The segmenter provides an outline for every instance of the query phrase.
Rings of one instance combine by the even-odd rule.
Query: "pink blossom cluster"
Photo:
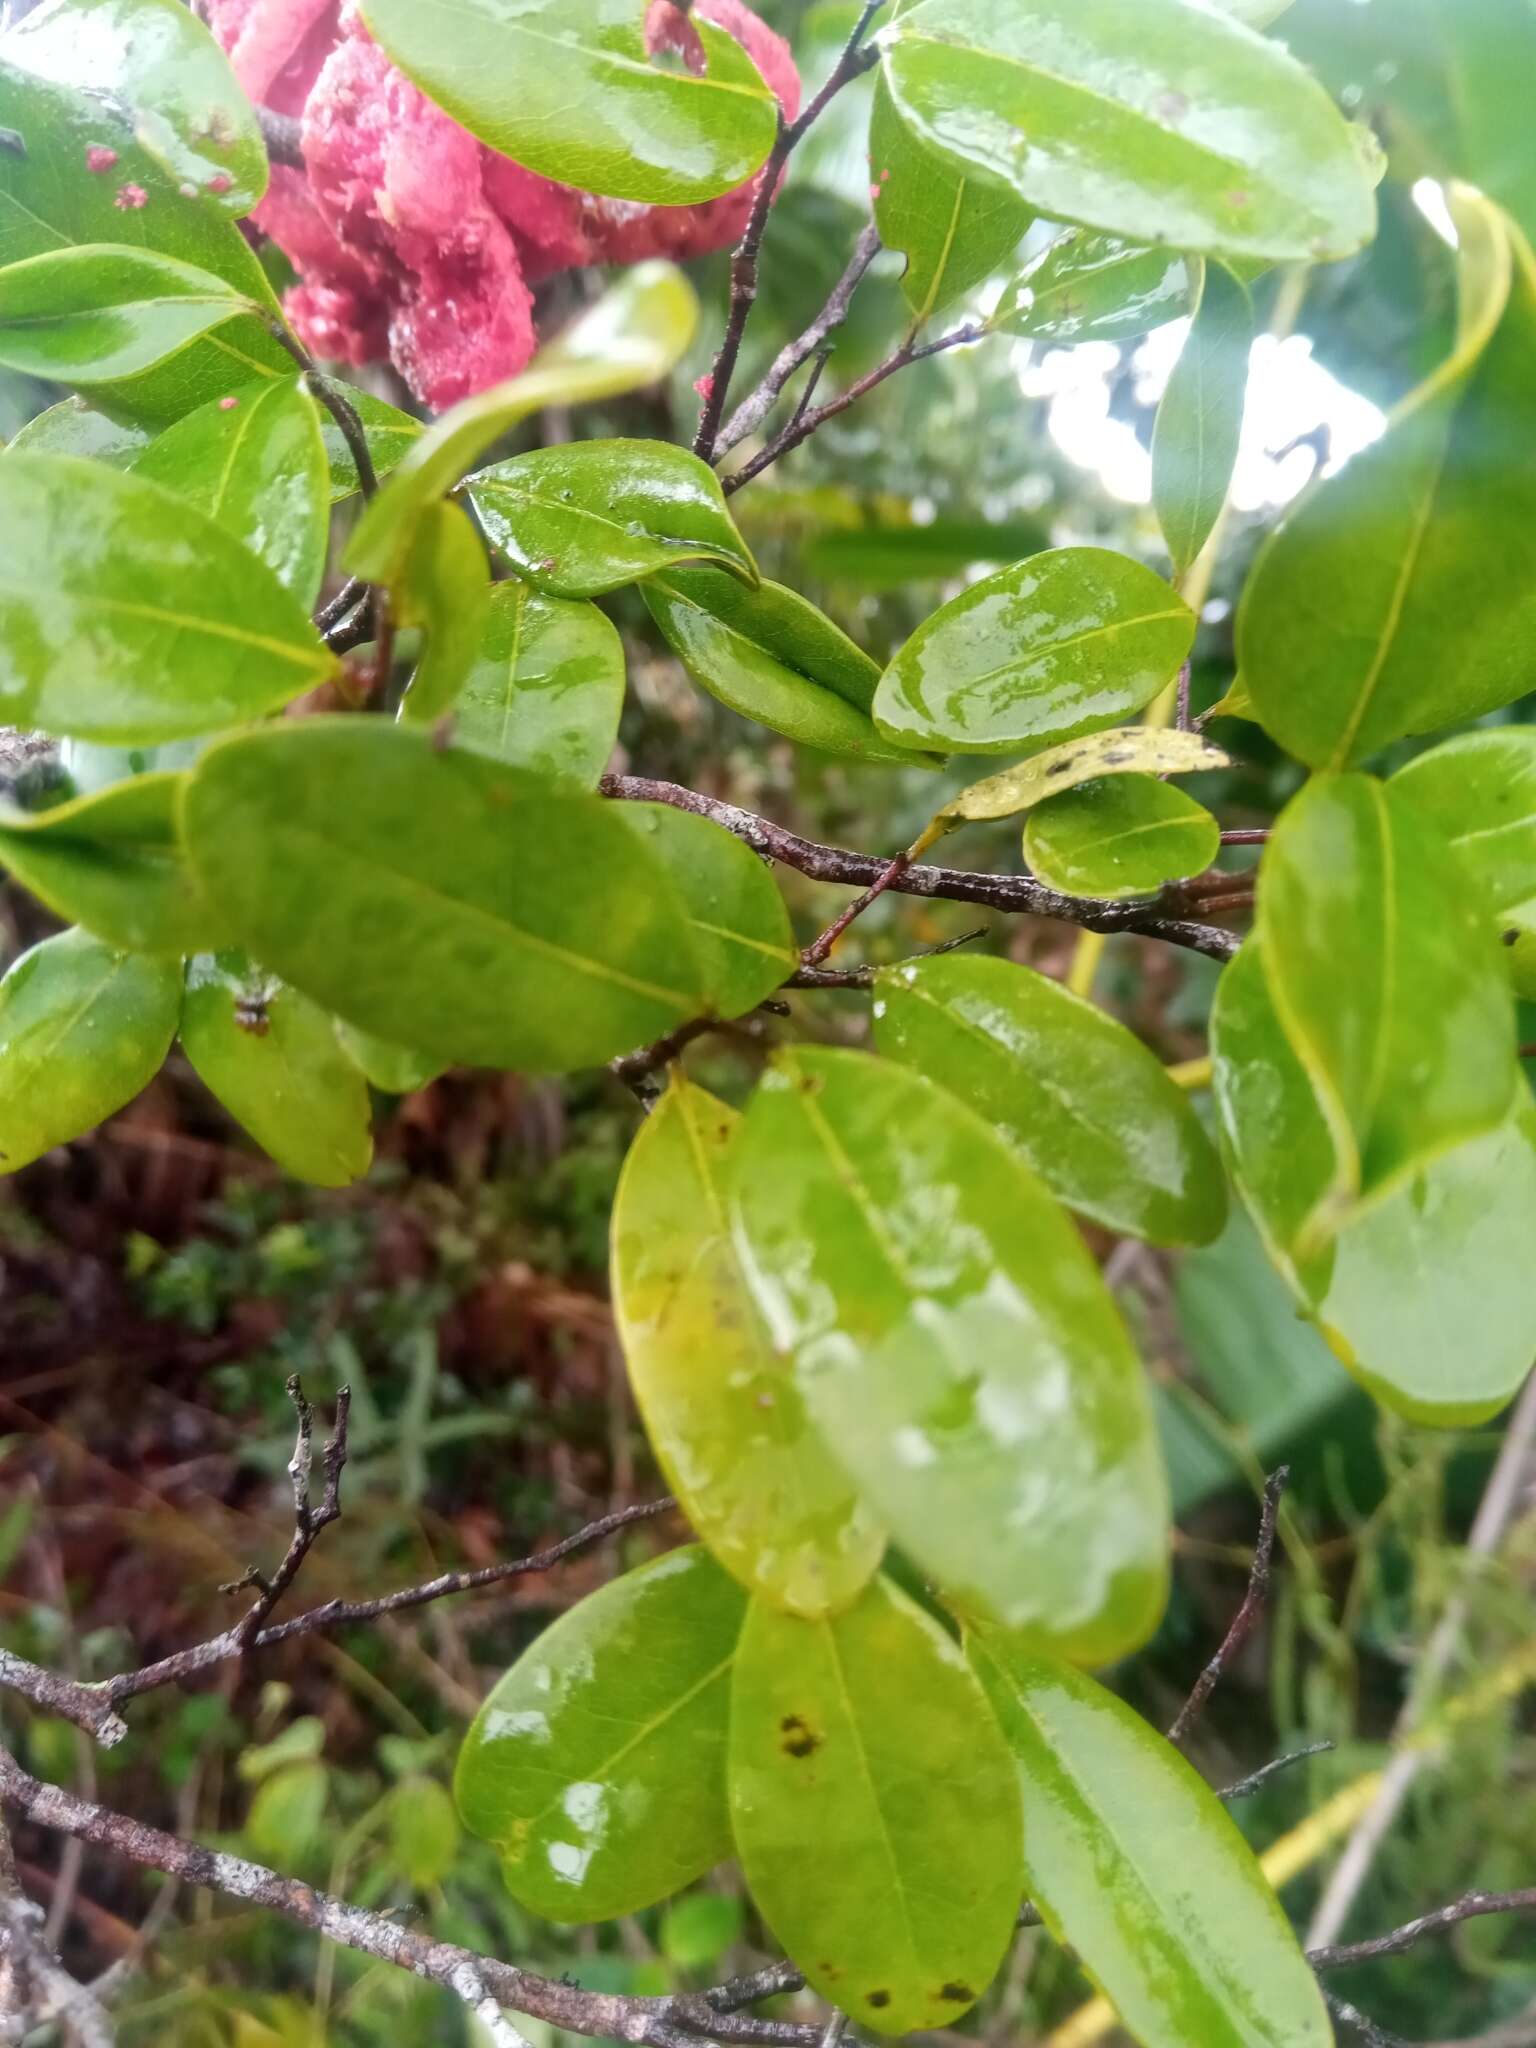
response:
[[[535,348],[532,285],[556,272],[583,265],[695,256],[735,243],[751,209],[755,180],[705,204],[687,207],[646,206],[598,197],[534,174],[477,141],[410,83],[369,37],[352,0],[207,0],[207,15],[251,100],[300,121],[305,170],[274,166],[269,192],[254,214],[255,224],[282,247],[300,275],[286,308],[305,345],[323,359],[357,364],[389,358],[419,398],[439,410],[522,369]],[[798,109],[800,81],[788,46],[739,0],[697,0],[693,11],[741,42],[791,120]],[[647,46],[702,69],[702,50],[687,15],[669,0],[653,0],[646,21]]]

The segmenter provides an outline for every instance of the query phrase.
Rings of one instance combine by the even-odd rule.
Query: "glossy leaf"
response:
[[[1330,260],[1352,253],[1374,232],[1373,190],[1346,124],[1315,80],[1280,47],[1209,10],[1176,0],[1140,0],[1132,19],[1119,0],[986,0],[916,0],[885,30],[884,69],[898,112],[918,136],[959,167],[1008,186],[1039,212],[1147,243],[1205,252],[1303,261]],[[1127,62],[1127,35],[1134,38],[1134,62]]]
[[[1254,330],[1252,306],[1246,287],[1218,262],[1203,265],[1203,282],[1191,327],[1158,407],[1152,443],[1152,489],[1154,506],[1176,571],[1186,570],[1203,549],[1226,499],[1240,443]]]
[[[813,1420],[899,1544],[957,1607],[983,1613],[1075,1658],[1104,1662],[1142,1642],[1161,1614],[1166,1574],[1166,1493],[1142,1375],[1112,1302],[1076,1230],[1028,1166],[982,1119],[927,1077],[859,1052],[801,1049],[780,1055],[753,1097],[737,1147],[733,1217],[748,1279],[778,1348],[789,1355]]]
[[[794,972],[800,960],[788,914],[770,868],[741,840],[712,822],[666,804],[622,802],[617,813],[649,848],[671,875],[686,912],[706,994],[703,1008],[720,1017],[733,1018],[751,1011]]]
[[[427,431],[422,422],[363,389],[348,384],[345,396],[362,423],[376,477],[387,476]],[[340,502],[357,493],[359,485],[354,458],[344,435],[329,411],[321,411],[321,429],[330,475],[331,502]]]
[[[335,1031],[342,1048],[372,1086],[386,1094],[405,1096],[423,1089],[443,1072],[443,1063],[406,1046],[383,1039],[340,1020],[335,1021]]]
[[[101,405],[112,417],[152,426],[170,423],[206,400],[247,385],[253,378],[288,374],[293,366],[264,323],[277,312],[277,299],[255,255],[235,223],[199,197],[186,198],[175,178],[146,149],[121,111],[103,99],[37,78],[17,67],[15,38],[7,38],[0,70],[0,126],[22,137],[23,150],[0,150],[0,266],[66,247],[105,243],[146,248],[213,274],[267,310],[230,319],[141,377],[102,389]],[[91,151],[107,151],[114,161],[93,172]]]
[[[1220,847],[1220,826],[1211,813],[1183,791],[1152,776],[1132,773],[1091,780],[1047,798],[1028,813],[1023,848],[1031,871],[1047,885],[1070,895],[1122,899],[1154,893],[1169,881],[1199,874],[1214,862]]]
[[[107,385],[139,375],[251,305],[216,276],[155,252],[103,244],[59,249],[18,262],[0,272],[0,365],[35,377],[80,384]]]
[[[1097,547],[1071,547],[1046,551],[973,584],[930,616],[901,648],[881,679],[873,707],[875,721],[887,738],[902,745],[973,753],[1002,752],[1114,726],[1142,708],[1176,675],[1192,644],[1195,622],[1189,609],[1164,580],[1133,559]]]
[[[758,581],[755,564],[731,517],[715,472],[686,449],[657,441],[609,440],[573,443],[536,450],[483,470],[470,480],[470,494],[487,533],[519,575],[549,595],[573,598],[597,596],[679,563],[707,560],[735,570],[750,583]]]
[[[1261,870],[1257,932],[1266,978],[1285,1033],[1316,1092],[1337,1154],[1330,1192],[1306,1235],[1326,1234],[1354,1202],[1385,1192],[1439,1154],[1502,1120],[1516,1080],[1512,1010],[1493,937],[1447,844],[1392,789],[1362,775],[1314,780],[1286,807],[1267,846]]]
[[[152,437],[147,430],[116,422],[79,397],[64,398],[27,421],[8,443],[8,452],[76,456],[98,460],[118,469],[130,468]]]
[[[1506,959],[1518,992],[1528,999],[1536,994],[1536,731],[1521,725],[1462,734],[1419,756],[1391,779],[1394,794],[1408,801],[1445,838],[1482,887],[1506,950]]]
[[[189,787],[183,822],[193,866],[252,954],[328,1009],[368,1031],[453,1062],[552,1072],[593,1065],[663,1034],[701,1008],[704,990],[683,907],[664,868],[613,811],[595,799],[557,793],[527,775],[473,755],[438,749],[426,733],[345,717],[290,722],[220,742],[203,755]]]
[[[634,1912],[672,1895],[730,1853],[725,1770],[729,1676],[747,1600],[740,1588],[702,1549],[677,1550],[601,1587],[541,1634],[488,1695],[465,1739],[455,1771],[454,1794],[464,1825],[499,1848],[507,1889],[528,1909],[556,1922],[592,1922]]]
[[[175,1030],[180,1000],[180,964],[115,950],[101,940],[77,928],[45,940],[12,962],[0,983],[0,1174],[16,1171],[60,1143],[76,1138],[119,1110],[145,1087],[162,1064]]]
[[[1314,767],[1346,768],[1400,736],[1466,720],[1521,697],[1529,687],[1528,642],[1536,624],[1536,480],[1515,452],[1536,429],[1536,396],[1527,372],[1536,344],[1536,289],[1529,253],[1494,209],[1465,191],[1452,195],[1460,234],[1460,337],[1452,356],[1393,413],[1383,437],[1307,492],[1263,547],[1248,581],[1238,620],[1238,655],[1257,718],[1286,749]]]
[[[620,1181],[613,1212],[612,1271],[615,1313],[630,1378],[652,1445],[690,1521],[718,1559],[742,1584],[792,1613],[815,1618],[847,1608],[876,1571],[884,1546],[884,1535],[815,1431],[786,1362],[774,1349],[744,1280],[728,1223],[726,1178],[737,1117],[726,1105],[675,1072],[672,1083],[635,1138]]]
[[[986,280],[1012,256],[1033,218],[1033,212],[1006,189],[965,176],[919,141],[898,117],[883,81],[877,81],[869,131],[869,163],[875,219],[882,243],[907,259],[901,289],[917,322],[922,324]]]
[[[639,264],[536,357],[526,372],[458,404],[408,448],[361,518],[347,550],[347,565],[357,574],[382,583],[396,579],[416,525],[426,507],[456,487],[486,448],[528,416],[550,405],[567,405],[616,396],[665,376],[688,347],[698,321],[698,299],[680,271],[664,262]]]
[[[692,205],[729,191],[760,168],[775,138],[778,104],[742,48],[700,13],[691,19],[707,63],[707,76],[651,62],[642,31],[646,11],[632,0],[589,0],[575,9],[565,0],[364,0],[363,13],[371,34],[415,83],[482,141],[538,174],[611,198],[665,205]]]
[[[0,718],[20,726],[118,743],[153,742],[214,730],[278,708],[325,679],[334,666],[301,605],[265,566],[223,528],[155,484],[80,458],[13,454],[5,458],[0,496]]]
[[[454,744],[534,773],[563,788],[594,789],[616,743],[625,687],[625,653],[616,628],[594,604],[549,598],[514,579],[493,587],[480,646],[455,705]]]
[[[82,925],[108,943],[128,950],[181,955],[220,943],[226,933],[197,885],[179,840],[178,811],[184,775],[164,771],[146,773],[33,814],[0,808],[0,863],[61,918]]]
[[[1102,778],[1129,775],[1142,776],[1202,772],[1231,766],[1228,756],[1196,732],[1142,725],[1097,732],[1047,749],[964,790],[938,813],[938,819],[959,822],[994,819],[1028,811],[1043,801]]]
[[[1331,2048],[1333,2032],[1317,1981],[1270,1883],[1226,1808],[1189,1763],[1126,1705],[1091,1679],[993,1634],[980,1634],[970,1642],[971,1656],[1016,1761],[1025,1814],[1025,1889],[1057,1940],[1071,1947],[1138,2042],[1149,2048]]]
[[[229,531],[267,565],[306,608],[312,607],[323,579],[328,541],[328,477],[316,402],[296,376],[260,383],[201,407],[159,435],[132,463],[136,473],[164,486]]]
[[[1193,298],[1192,263],[1181,255],[1159,247],[1151,248],[1074,228],[1055,239],[1008,288],[993,315],[991,325],[1012,333],[1059,344],[1132,338],[1189,312]]]
[[[461,505],[441,500],[427,508],[417,528],[394,595],[395,612],[402,626],[424,628],[425,641],[401,705],[400,718],[408,724],[433,723],[451,710],[480,653],[491,600],[489,567],[481,538]]]
[[[1227,1210],[1220,1164],[1186,1094],[1170,1080],[1157,1058],[1117,1020],[1047,977],[1005,960],[956,954],[884,968],[876,978],[875,1039],[878,1050],[945,1086],[1015,1146],[1059,1200],[1109,1229],[1165,1245],[1205,1243],[1220,1233]]]
[[[1011,1943],[1021,1889],[1021,1816],[1012,1762],[963,1654],[943,1629],[886,1579],[879,1578],[850,1611],[830,1621],[806,1622],[754,1600],[743,1630],[731,1687],[730,1812],[737,1848],[755,1902],[777,1939],[819,1992],[867,2028],[884,2035],[948,2026],[980,1998]]]
[[[921,758],[882,739],[866,709],[879,673],[875,664],[811,603],[784,586],[768,581],[752,592],[718,570],[673,570],[647,581],[642,593],[658,628],[693,680],[731,709],[807,747],[887,764],[923,765]]]
[[[104,96],[130,113],[138,141],[179,185],[192,185],[200,202],[236,219],[249,214],[267,190],[267,153],[255,116],[222,49],[196,14],[178,0],[53,0],[22,17],[7,40],[7,56],[34,74],[78,91]]]

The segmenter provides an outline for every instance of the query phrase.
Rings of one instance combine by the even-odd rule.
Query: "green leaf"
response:
[[[1231,767],[1229,756],[1194,732],[1141,725],[1101,731],[1051,747],[964,790],[937,814],[937,820],[960,822],[996,819],[1028,810],[1050,798],[1107,776],[1182,774]]]
[[[885,2035],[948,2026],[981,1997],[1011,1943],[1021,1894],[1021,1822],[1015,1772],[980,1688],[950,1636],[888,1580],[880,1577],[852,1610],[832,1620],[802,1621],[754,1600],[743,1629],[731,1688],[730,1812],[738,1852],[755,1902],[776,1937],[815,1988],[864,2027]],[[820,1842],[829,1853],[807,1853],[807,1845]]]
[[[0,1173],[11,1173],[111,1116],[142,1090],[158,1071],[174,1035],[180,1001],[180,965],[118,950],[78,928],[41,942],[12,963],[0,984]]]
[[[751,1011],[797,970],[799,955],[785,905],[769,868],[743,841],[714,823],[663,803],[622,802],[617,812],[667,869],[684,904],[706,991],[705,1009],[728,1020]]]
[[[98,460],[118,469],[129,469],[151,438],[149,431],[114,421],[79,397],[63,399],[30,419],[8,443],[8,452],[85,457]]]
[[[1533,174],[1523,84],[1536,60],[1536,19],[1522,0],[1485,0],[1476,8],[1461,7],[1452,0],[1427,0],[1405,23],[1445,92],[1453,171],[1509,210],[1527,238],[1536,235],[1536,178]]]
[[[611,198],[665,205],[693,205],[732,190],[761,167],[776,136],[779,106],[741,47],[700,14],[691,20],[707,61],[707,76],[656,65],[648,56],[643,29],[645,9],[632,0],[485,0],[365,0],[363,12],[369,31],[406,75],[480,140],[542,176]]]
[[[1027,519],[996,521],[938,518],[926,525],[892,523],[876,517],[853,527],[826,526],[809,534],[798,552],[801,569],[808,575],[873,591],[906,590],[915,582],[959,580],[976,565],[1001,565],[1045,547],[1049,534],[1040,522]]]
[[[289,1765],[264,1780],[252,1800],[246,1821],[246,1835],[255,1854],[282,1870],[291,1871],[312,1861],[322,1850],[326,1835],[326,1811],[329,1799],[329,1774],[324,1765],[317,1762]]]
[[[1185,571],[1203,549],[1224,503],[1238,455],[1247,390],[1249,355],[1254,336],[1253,312],[1247,288],[1220,263],[1202,264],[1203,281],[1191,328],[1158,407],[1152,443],[1152,490],[1154,506],[1176,571]]]
[[[1507,452],[1536,432],[1536,396],[1528,372],[1536,346],[1536,287],[1529,253],[1496,210],[1464,190],[1451,194],[1460,234],[1460,338],[1453,354],[1392,413],[1384,436],[1304,495],[1262,548],[1246,587],[1236,629],[1239,661],[1259,721],[1282,746],[1313,767],[1343,768],[1363,760],[1395,738],[1476,717],[1522,696],[1529,687],[1528,641],[1536,625],[1536,479]]]
[[[57,249],[0,270],[0,365],[40,378],[100,386],[139,376],[250,305],[214,275],[154,252],[103,244]]]
[[[1517,991],[1528,999],[1536,995],[1536,730],[1520,725],[1462,734],[1424,753],[1392,777],[1391,788],[1442,834],[1483,889],[1507,951],[1505,956]]]
[[[1318,1242],[1356,1203],[1385,1193],[1440,1153],[1498,1123],[1506,1113],[1516,1076],[1512,1007],[1492,933],[1446,844],[1394,790],[1362,775],[1315,780],[1284,810],[1264,853],[1256,929],[1266,977],[1284,1030],[1320,1103],[1336,1152],[1330,1188],[1302,1237]]]
[[[142,774],[35,814],[0,808],[0,862],[53,912],[125,950],[181,955],[222,943],[227,934],[197,884],[180,843],[177,812],[185,775],[161,771]]]
[[[1155,1056],[1118,1021],[1049,978],[1002,959],[948,955],[882,969],[876,977],[875,1040],[880,1051],[944,1085],[1015,1146],[1059,1200],[1109,1229],[1165,1245],[1206,1243],[1220,1233],[1227,1203],[1220,1165],[1187,1096],[1168,1076]]]
[[[888,765],[925,765],[921,758],[884,740],[866,710],[879,675],[876,665],[812,604],[781,584],[766,582],[753,592],[717,569],[684,569],[657,576],[642,586],[642,595],[662,635],[695,682],[731,709],[805,746]]]
[[[1176,675],[1192,644],[1196,620],[1165,580],[1127,556],[1092,547],[1067,547],[1043,552],[972,585],[929,617],[899,651],[880,681],[873,708],[876,725],[894,743],[972,753],[1003,752],[1114,726],[1145,706]]]
[[[6,56],[35,75],[82,93],[101,95],[130,114],[138,141],[179,186],[193,186],[197,200],[236,220],[249,214],[268,189],[267,155],[256,118],[219,43],[182,0],[55,0],[25,15],[6,40]]]
[[[450,1874],[460,1854],[461,1833],[454,1803],[446,1789],[433,1779],[416,1774],[404,1779],[389,1796],[389,1829],[391,1858],[396,1869],[415,1890],[433,1892]]]
[[[384,584],[396,580],[416,526],[426,507],[456,487],[485,449],[531,414],[549,405],[566,405],[616,396],[664,377],[690,345],[698,320],[698,300],[682,273],[668,263],[640,263],[535,358],[526,372],[456,405],[408,449],[362,515],[346,553],[347,566],[356,574]]]
[[[400,719],[409,724],[431,724],[451,710],[480,653],[491,600],[489,567],[482,541],[467,513],[456,502],[440,501],[428,507],[417,528],[394,595],[395,613],[402,626],[425,628],[425,643],[400,707]]]
[[[678,1074],[635,1138],[621,1177],[613,1211],[612,1274],[615,1314],[631,1381],[653,1448],[690,1521],[718,1560],[746,1586],[793,1613],[814,1618],[848,1607],[877,1570],[885,1542],[881,1531],[816,1433],[788,1365],[772,1344],[745,1283],[726,1215],[726,1178],[738,1117],[726,1105]]]
[[[425,1087],[443,1071],[443,1063],[411,1048],[360,1030],[342,1020],[335,1020],[336,1035],[343,1049],[372,1086],[387,1094],[402,1096],[414,1093]]]
[[[594,789],[616,743],[625,690],[625,652],[616,628],[594,604],[545,597],[514,579],[494,586],[481,644],[455,706],[454,744],[540,775],[559,787],[578,790]]]
[[[1025,1837],[1025,1889],[1056,1939],[1070,1946],[1143,2048],[1330,2048],[1334,2035],[1318,1985],[1277,1897],[1233,1819],[1190,1764],[1127,1706],[1092,1680],[993,1634],[980,1634],[969,1645],[973,1661],[1014,1756],[1028,1825]]]
[[[335,666],[300,604],[266,567],[224,529],[155,484],[77,457],[7,455],[0,498],[0,719],[25,727],[118,743],[153,742],[206,732],[275,710],[324,680]]]
[[[1292,0],[1215,0],[1215,4],[1232,17],[1254,28],[1263,28],[1276,19],[1292,4]]]
[[[691,561],[710,561],[735,570],[750,584],[758,582],[756,566],[731,517],[715,472],[688,450],[655,440],[602,440],[539,449],[485,469],[469,480],[470,494],[487,534],[521,576],[549,595],[572,598],[598,596],[666,568]]]
[[[730,1849],[726,1762],[729,1675],[747,1601],[739,1586],[697,1547],[672,1552],[606,1585],[559,1618],[499,1681],[472,1724],[459,1755],[453,1786],[460,1816],[470,1831],[497,1845],[508,1890],[528,1909],[556,1922],[593,1922],[637,1911],[675,1893],[725,1857]]]
[[[199,408],[158,436],[131,464],[137,474],[165,487],[240,539],[307,608],[313,605],[323,579],[329,535],[329,496],[327,471],[316,403],[300,379],[295,377],[260,383]]]
[[[745,1916],[741,1898],[710,1892],[695,1892],[674,1903],[663,1912],[658,1939],[663,1956],[675,1968],[695,1973],[711,1969],[742,1936]]]
[[[182,1048],[204,1084],[287,1174],[322,1187],[345,1187],[366,1173],[372,1159],[371,1109],[365,1076],[340,1045],[330,1016],[298,991],[287,987],[239,953],[202,954],[188,963],[180,1026]]]
[[[100,404],[114,418],[152,426],[168,423],[209,399],[241,388],[254,378],[288,374],[293,364],[264,324],[279,308],[257,257],[233,221],[198,197],[186,198],[175,178],[143,146],[123,114],[104,100],[35,78],[14,64],[15,41],[8,37],[0,67],[0,125],[21,137],[24,151],[0,150],[0,266],[66,247],[105,243],[146,248],[213,274],[267,311],[230,319],[140,378],[103,389]],[[97,172],[88,168],[90,150],[115,151],[115,163]]]
[[[1133,24],[1118,0],[969,0],[916,0],[882,35],[884,70],[897,110],[918,136],[955,165],[1010,188],[1040,212],[1147,244],[1276,260],[1328,261],[1350,254],[1374,233],[1374,193],[1347,125],[1317,82],[1278,45],[1185,0],[1139,0]]]
[[[1029,813],[1024,834],[1024,855],[1033,873],[1044,883],[1066,894],[1118,900],[1156,893],[1166,882],[1199,874],[1214,862],[1220,849],[1220,827],[1211,813],[1184,792],[1154,776],[1132,773],[1091,780],[1047,798]]]
[[[883,81],[877,81],[869,131],[869,160],[875,219],[882,243],[907,259],[901,288],[919,326],[986,280],[1009,260],[1032,221],[1034,212],[1009,191],[965,176],[916,138],[897,115]]]
[[[422,422],[358,386],[347,384],[343,393],[361,422],[377,478],[383,478],[392,471],[426,431]],[[330,411],[322,410],[321,429],[330,475],[330,494],[333,504],[355,495],[360,487],[352,451]]]
[[[437,749],[427,734],[344,717],[289,722],[220,742],[202,756],[187,793],[183,824],[193,865],[254,956],[335,1013],[377,1035],[457,1063],[553,1072],[593,1065],[661,1035],[701,1009],[704,993],[682,902],[662,865],[613,811],[597,799],[554,792],[533,778],[476,756]]]
[[[780,1055],[754,1096],[738,1141],[733,1190],[735,1225],[748,1279],[778,1348],[789,1355],[811,1417],[901,1547],[960,1609],[978,1611],[1078,1659],[1106,1662],[1143,1642],[1161,1614],[1166,1578],[1166,1492],[1141,1371],[1107,1291],[1075,1228],[1024,1161],[975,1113],[926,1077],[860,1052],[802,1049]]]
[[[1132,338],[1190,312],[1193,298],[1192,261],[1164,248],[1150,248],[1073,228],[1057,238],[1025,269],[1005,293],[990,323],[996,329],[1059,344]]]

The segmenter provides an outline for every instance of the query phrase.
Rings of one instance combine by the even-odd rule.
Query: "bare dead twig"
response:
[[[1289,1477],[1289,1467],[1281,1466],[1267,1478],[1263,1490],[1260,1526],[1248,1585],[1243,1599],[1219,1647],[1199,1677],[1189,1697],[1168,1730],[1168,1739],[1175,1744],[1183,1740],[1200,1716],[1230,1662],[1236,1657],[1262,1612],[1268,1597],[1272,1559],[1280,1500]]]
[[[297,1412],[298,1429],[294,1453],[288,1467],[294,1498],[294,1532],[287,1551],[271,1581],[263,1582],[260,1595],[233,1630],[240,1651],[249,1646],[298,1573],[321,1530],[340,1517],[340,1480],[347,1458],[347,1438],[351,1399],[351,1388],[345,1385],[338,1391],[332,1435],[322,1454],[324,1485],[319,1508],[312,1507],[310,1499],[313,1413],[297,1375],[290,1375],[286,1383],[287,1393]]]
[[[1422,1915],[1381,1936],[1350,1943],[1309,1949],[1308,1960],[1316,1970],[1331,1970],[1402,1953],[1430,1935],[1442,1932],[1475,1918],[1508,1913],[1536,1913],[1536,1886],[1499,1893],[1472,1891],[1446,1905]]]
[[[1217,1796],[1225,1803],[1249,1796],[1260,1789],[1271,1780],[1301,1762],[1319,1755],[1332,1752],[1336,1745],[1330,1740],[1324,1739],[1306,1745],[1273,1759],[1219,1791]]]

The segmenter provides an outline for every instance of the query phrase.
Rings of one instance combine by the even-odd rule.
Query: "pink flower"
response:
[[[89,145],[85,152],[86,169],[92,173],[103,173],[114,167],[119,160],[117,151],[105,145]]]
[[[114,195],[114,206],[119,210],[127,211],[144,209],[148,202],[148,193],[145,188],[135,183],[127,183],[120,187]]]

